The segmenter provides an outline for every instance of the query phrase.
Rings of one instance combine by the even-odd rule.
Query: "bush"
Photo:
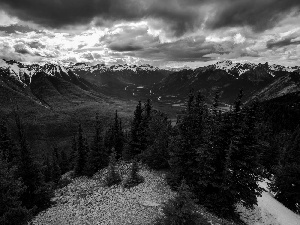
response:
[[[190,191],[184,180],[183,180],[179,189],[179,191],[178,196],[174,199],[169,200],[164,206],[163,209],[164,216],[163,217],[156,220],[155,225],[210,225],[207,220],[198,213],[195,210],[195,202],[193,199],[192,193]]]
[[[144,182],[144,178],[138,174],[138,165],[136,160],[135,159],[132,163],[132,164],[129,176],[128,177],[125,181],[123,185],[126,188],[130,188],[136,186],[141,183]]]
[[[119,174],[116,170],[116,153],[113,151],[110,157],[108,169],[106,176],[104,180],[104,182],[105,186],[109,187],[121,183],[121,178]]]

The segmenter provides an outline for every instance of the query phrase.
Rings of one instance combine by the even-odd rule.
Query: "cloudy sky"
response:
[[[109,64],[143,64],[147,63],[156,66],[186,66],[196,67],[227,59],[234,61],[266,62],[292,66],[296,65],[300,66],[300,0],[294,0],[0,0],[0,58],[29,62],[51,61],[56,62],[88,62],[92,64],[102,63]]]

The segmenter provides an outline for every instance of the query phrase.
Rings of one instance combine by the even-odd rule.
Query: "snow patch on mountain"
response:
[[[77,63],[77,64],[70,66],[69,69],[74,70],[79,70],[84,71],[91,72],[91,73],[96,71],[100,72],[104,72],[131,71],[137,73],[141,71],[156,71],[160,69],[158,67],[154,67],[150,65],[146,64],[147,65],[139,65],[141,66],[124,64],[113,65],[109,66],[104,64],[99,64],[92,66],[90,66],[84,63]]]
[[[274,64],[272,65],[268,65],[268,63],[264,64],[256,64],[247,62],[245,63],[234,63],[230,60],[225,60],[223,61],[218,62],[215,64],[207,67],[223,70],[230,74],[236,74],[237,72],[238,76],[239,76],[245,73],[258,68],[258,67],[262,67],[264,66],[267,72],[274,77],[275,76],[274,72],[281,71],[292,72],[300,69],[300,67],[294,66],[296,67],[287,67],[279,65]]]

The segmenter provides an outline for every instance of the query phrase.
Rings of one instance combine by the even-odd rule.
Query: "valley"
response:
[[[299,67],[289,68],[276,65],[260,64],[242,64],[229,61],[223,61],[213,65],[194,69],[170,70],[162,69],[148,65],[137,66],[133,65],[127,65],[105,66],[104,64],[92,66],[82,63],[67,66],[52,64],[24,64],[20,62],[0,60],[0,100],[2,117],[13,120],[12,113],[17,107],[28,127],[28,134],[34,150],[48,145],[69,148],[66,144],[76,130],[79,123],[83,124],[87,137],[91,138],[92,125],[97,112],[108,125],[111,120],[116,109],[124,121],[124,125],[128,127],[130,119],[139,100],[143,102],[150,98],[154,108],[167,114],[175,126],[177,115],[182,113],[190,90],[201,91],[205,96],[207,104],[210,108],[216,92],[220,93],[219,109],[224,112],[228,111],[235,100],[240,89],[244,90],[244,102],[250,100],[256,96],[260,100],[265,100],[300,90],[298,83],[293,81],[292,74],[299,72]]]
[[[174,71],[161,69],[147,65],[138,66],[126,65],[107,66],[103,65],[89,66],[85,64],[66,66],[55,64],[24,64],[20,62],[1,60],[0,65],[0,107],[1,119],[7,123],[13,140],[18,141],[20,130],[16,123],[18,117],[21,119],[31,153],[36,160],[43,163],[44,172],[46,177],[49,157],[56,158],[59,164],[57,168],[67,167],[64,172],[71,168],[76,172],[75,160],[79,160],[79,148],[85,148],[85,162],[94,163],[97,167],[101,164],[90,156],[95,148],[95,129],[102,141],[104,151],[116,148],[119,156],[126,162],[126,151],[145,148],[138,155],[144,162],[155,169],[177,170],[167,159],[176,156],[178,149],[182,148],[183,152],[178,155],[186,154],[193,144],[197,147],[197,141],[211,136],[201,136],[203,132],[207,132],[216,139],[206,143],[213,143],[219,148],[219,140],[222,146],[218,154],[230,154],[224,151],[223,145],[229,145],[228,141],[232,132],[243,137],[244,133],[235,131],[233,118],[237,116],[234,110],[246,111],[242,115],[251,115],[251,107],[256,107],[252,100],[257,100],[260,107],[255,113],[265,112],[257,121],[263,121],[266,127],[258,122],[253,128],[261,140],[256,154],[260,161],[270,171],[274,170],[271,165],[269,169],[268,154],[272,154],[270,129],[275,133],[276,140],[289,140],[292,130],[297,130],[298,123],[293,121],[300,116],[299,105],[300,92],[299,67],[290,68],[265,64],[235,64],[229,61],[220,62],[210,66],[193,69],[186,68]],[[70,221],[77,223],[81,221],[96,221],[102,219],[96,215],[95,205],[89,209],[86,200],[91,203],[95,199],[100,202],[108,196],[111,200],[101,205],[111,209],[111,202],[119,203],[125,197],[131,206],[115,208],[119,217],[116,222],[114,217],[102,217],[108,220],[122,224],[124,220],[137,221],[153,221],[161,215],[162,197],[168,200],[173,193],[167,188],[175,184],[169,181],[178,179],[167,173],[161,178],[149,171],[148,167],[141,170],[140,176],[147,178],[146,182],[154,185],[148,194],[142,193],[144,183],[138,186],[138,192],[124,191],[124,183],[128,177],[129,165],[118,160],[118,166],[127,167],[126,174],[121,170],[123,183],[107,191],[104,180],[106,168],[97,174],[98,178],[80,179],[70,177],[64,181],[61,177],[59,182],[66,182],[67,188],[57,189],[52,200],[58,204],[39,214],[33,221],[34,224],[51,224],[54,219],[63,223]],[[59,202],[69,195],[63,192],[69,188],[72,196],[85,192],[84,188],[79,190],[72,188],[78,181],[82,187],[88,186],[96,191],[90,193],[92,197],[69,197],[68,201]],[[140,204],[151,204],[158,208],[145,208],[143,213],[148,219],[132,216],[124,218],[122,213],[129,213]],[[269,221],[267,217],[260,212],[260,208],[251,211],[239,206],[241,219],[244,215],[253,214],[250,221],[261,220]],[[212,217],[215,225],[221,220],[218,216],[223,214],[213,210],[207,214],[206,209],[199,208],[198,212],[207,219]],[[154,194],[159,196],[154,203],[147,200],[132,198],[132,193],[147,198]],[[165,189],[169,190],[166,196],[153,180],[163,179]],[[140,135],[148,135],[146,139],[135,138],[133,128]],[[209,163],[200,153],[198,160],[204,160],[199,166]],[[177,144],[185,138],[190,138],[188,145]],[[255,176],[252,185],[258,184],[261,174]],[[225,224],[238,224],[231,217]],[[135,128],[139,112],[141,117],[140,125]],[[77,176],[88,175],[87,170],[82,170]],[[110,191],[119,193],[116,198],[111,197]],[[58,208],[65,213],[56,217]],[[246,121],[239,129],[248,129]],[[253,135],[245,133],[249,139],[254,142]],[[185,167],[184,172],[188,177],[191,172]],[[285,137],[281,130],[289,130]],[[248,169],[252,165],[251,152],[250,159]],[[225,168],[230,177],[232,171]],[[74,209],[77,213],[76,217],[72,214]],[[207,180],[215,178],[208,175]],[[230,185],[238,190],[234,183]],[[68,220],[63,216],[68,213]],[[275,216],[269,220],[276,221]],[[186,123],[188,129],[181,124]],[[249,183],[249,177],[244,180]],[[79,199],[84,205],[78,203]],[[50,166],[55,166],[54,161]],[[74,149],[78,152],[74,155]],[[229,118],[230,123],[226,124]],[[212,130],[208,129],[212,125]],[[211,154],[209,150],[206,154]],[[249,144],[246,140],[245,145]]]

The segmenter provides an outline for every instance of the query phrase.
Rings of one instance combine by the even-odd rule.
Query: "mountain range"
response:
[[[286,93],[297,91],[299,90],[299,86],[296,81],[300,71],[300,67],[286,67],[278,65],[261,64],[245,63],[233,63],[230,61],[223,61],[212,65],[191,70],[184,70],[170,74],[160,82],[158,89],[163,91],[169,94],[174,93],[186,95],[189,89],[200,90],[212,98],[216,91],[220,91],[221,95],[221,100],[229,104],[233,102],[239,90],[243,88],[245,95],[245,99],[248,100],[256,96],[264,100],[280,96]]]
[[[11,60],[0,60],[0,110],[1,116],[13,122],[12,110],[16,109],[20,112],[29,130],[29,137],[33,145],[38,149],[51,143],[66,143],[77,129],[78,123],[83,123],[87,136],[92,133],[95,114],[99,113],[106,123],[110,122],[109,118],[113,118],[113,113],[117,109],[122,117],[129,118],[132,114],[138,100],[144,100],[150,97],[153,101],[153,105],[160,110],[169,113],[173,119],[184,103],[190,90],[201,90],[207,97],[208,102],[212,100],[217,90],[221,95],[221,102],[229,104],[233,103],[240,89],[244,90],[245,95],[244,102],[256,97],[261,101],[273,99],[291,93],[298,93],[300,89],[300,67],[286,67],[278,65],[243,63],[234,63],[230,61],[223,61],[209,66],[192,69],[188,68],[176,69],[162,69],[148,65],[119,65],[109,66],[101,64],[92,66],[82,63],[66,66],[51,63],[37,64],[23,63]]]
[[[297,79],[297,75],[300,71],[300,67],[286,67],[278,65],[243,63],[234,63],[228,60],[219,62],[215,64],[194,69],[187,69],[185,68],[180,70],[162,69],[148,65],[116,65],[108,66],[101,64],[91,66],[84,63],[79,63],[65,67],[61,65],[53,64],[26,64],[14,61],[0,60],[1,86],[11,89],[27,96],[39,104],[51,107],[62,98],[68,98],[71,102],[73,97],[86,99],[109,96],[130,96],[132,95],[124,95],[128,86],[139,86],[151,88],[158,96],[171,95],[186,96],[190,89],[199,90],[203,91],[208,97],[212,97],[218,89],[221,94],[221,100],[229,103],[233,101],[240,88],[245,92],[246,99],[250,99],[254,96],[264,99],[273,98],[288,93],[298,91]],[[141,98],[145,96],[137,96]]]

